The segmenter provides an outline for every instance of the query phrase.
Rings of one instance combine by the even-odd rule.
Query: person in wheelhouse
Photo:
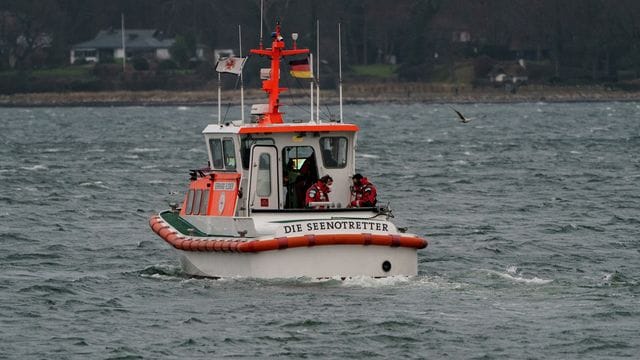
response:
[[[333,183],[332,177],[328,175],[323,175],[316,183],[309,187],[306,193],[305,206],[317,209],[321,209],[325,207],[321,205],[313,205],[313,203],[318,202],[329,202],[329,192],[331,191],[330,187]]]

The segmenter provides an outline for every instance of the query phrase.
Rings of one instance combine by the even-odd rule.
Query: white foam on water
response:
[[[157,148],[145,148],[137,147],[132,149],[128,152],[136,153],[140,153],[157,152],[161,150]]]
[[[360,157],[374,159],[379,159],[380,157],[380,156],[372,154],[360,153],[358,153],[359,158]]]
[[[420,287],[426,287],[436,289],[458,289],[463,287],[463,284],[451,281],[445,278],[437,276],[417,276],[413,278],[412,286],[413,285]]]
[[[156,279],[166,281],[176,281],[177,277],[168,275],[161,274],[155,273],[157,274],[144,274],[140,275],[141,277],[148,278]]]
[[[101,181],[94,181],[92,182],[84,182],[79,184],[79,186],[86,187],[96,187],[104,189],[110,189]]]
[[[15,188],[15,191],[26,191],[35,192],[39,190],[35,187],[26,187],[22,188],[18,187],[19,188]]]
[[[380,278],[376,278],[364,276],[357,276],[344,279],[341,283],[342,286],[353,287],[357,287],[374,288],[401,285],[407,284],[411,282],[412,277],[406,276],[395,276]],[[332,278],[332,280],[341,280],[337,276],[336,278]]]
[[[66,151],[68,151],[72,149],[64,148],[47,148],[41,151],[44,153],[56,153]]]
[[[536,277],[535,276],[531,278],[526,278],[518,274],[518,268],[512,265],[506,268],[506,272],[502,272],[491,270],[485,270],[487,273],[499,276],[500,277],[514,282],[528,284],[533,284],[537,285],[546,284],[553,282],[553,279],[544,279]]]
[[[21,169],[30,171],[47,170],[48,170],[48,167],[44,165],[40,164],[39,164],[37,165],[36,165],[28,167],[21,167]]]
[[[96,181],[94,182],[84,182],[79,184],[79,186],[87,186],[100,185],[104,183],[101,181]]]
[[[183,106],[179,106],[177,109],[181,111],[184,111],[189,109],[189,107]]]

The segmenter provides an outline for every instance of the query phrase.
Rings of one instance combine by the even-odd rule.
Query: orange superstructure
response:
[[[280,59],[283,57],[310,53],[308,49],[297,49],[295,40],[293,44],[293,49],[285,49],[285,44],[281,32],[279,21],[276,26],[276,30],[273,35],[272,47],[265,49],[261,47],[260,49],[251,49],[250,53],[262,56],[267,56],[271,58],[271,71],[269,79],[263,80],[262,89],[269,94],[268,112],[262,115],[259,120],[259,124],[264,125],[283,123],[282,115],[279,111],[279,93],[288,89],[279,87],[280,71]]]

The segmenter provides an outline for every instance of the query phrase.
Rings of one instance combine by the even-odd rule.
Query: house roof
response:
[[[163,38],[162,33],[157,30],[151,29],[127,29],[125,32],[125,44],[128,49],[138,49],[142,50],[146,49],[169,48],[176,40],[172,38]],[[73,45],[71,49],[113,49],[122,47],[122,35],[121,30],[101,30],[94,39]]]

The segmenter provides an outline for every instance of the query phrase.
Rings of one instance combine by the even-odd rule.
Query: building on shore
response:
[[[101,30],[94,39],[73,45],[70,51],[70,63],[73,64],[80,60],[97,63],[100,62],[111,61],[115,59],[122,59],[124,56],[122,31],[118,29],[110,29],[106,30]],[[166,37],[162,31],[151,29],[126,29],[124,35],[124,45],[127,59],[134,57],[143,57],[148,59],[163,60],[171,59],[170,47],[175,43],[175,39]],[[195,56],[199,60],[204,59],[205,51],[203,46],[198,45]]]

